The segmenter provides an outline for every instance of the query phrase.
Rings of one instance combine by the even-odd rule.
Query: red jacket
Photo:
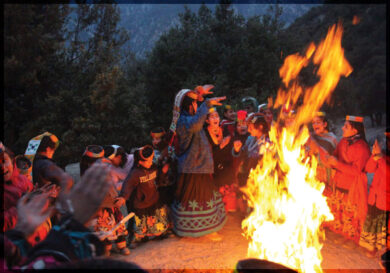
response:
[[[370,150],[368,145],[364,140],[360,139],[350,140],[352,139],[342,138],[335,149],[334,154],[337,158],[338,162],[336,166],[335,165],[336,171],[334,178],[337,187],[348,191],[348,199],[350,203],[357,206],[356,213],[356,217],[361,221],[359,222],[364,223],[367,212],[367,176],[364,169],[367,162],[370,156]]]
[[[17,220],[17,213],[16,206],[18,201],[24,193],[32,191],[32,183],[25,176],[18,174],[13,174],[11,178],[13,180],[6,182],[5,181],[3,185],[4,195],[4,199],[2,212],[2,216],[4,220],[3,231],[4,232],[7,230],[14,228]]]
[[[357,182],[359,176],[365,176],[365,180],[366,188],[367,190],[367,178],[364,169],[367,162],[370,156],[370,150],[368,144],[364,140],[360,139],[356,140],[353,144],[349,144],[347,138],[342,138],[335,149],[334,154],[337,157],[338,163],[335,167],[336,169],[336,173],[334,178],[337,187],[347,190],[349,190],[353,184]]]
[[[33,186],[32,181],[31,181],[25,176],[19,173],[19,172],[15,167],[12,176],[12,184],[21,189],[22,193],[30,192],[33,190]]]
[[[379,159],[380,160],[375,160],[373,156],[371,156],[367,163],[365,167],[367,172],[374,173],[374,175],[370,189],[368,199],[368,205],[375,205],[379,209],[389,211],[390,209],[390,187],[387,183],[387,181],[390,181],[390,156],[386,154],[386,156]]]
[[[4,200],[3,205],[2,216],[4,220],[3,232],[4,232],[15,227],[17,219],[17,213],[16,206],[18,201],[22,195],[23,194],[22,190],[11,183],[7,182],[5,182],[3,186],[4,188]]]

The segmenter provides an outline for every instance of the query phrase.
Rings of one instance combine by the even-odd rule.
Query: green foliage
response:
[[[124,85],[125,80],[121,65],[121,47],[128,39],[127,33],[118,27],[119,16],[116,5],[79,5],[73,10],[57,5],[7,6],[6,13],[5,51],[6,105],[6,132],[5,143],[18,153],[23,153],[29,139],[44,131],[50,131],[59,137],[61,144],[54,157],[62,165],[71,162],[78,161],[86,146],[90,144],[119,144],[128,149],[141,143],[145,138],[145,134],[127,134],[125,130],[143,132],[145,123],[141,122],[150,109],[139,104],[139,91]],[[69,24],[67,20],[73,20],[73,24]],[[84,33],[93,33],[89,37]]]
[[[280,53],[283,49],[278,42],[278,37],[282,27],[279,18],[282,11],[278,8],[270,11],[270,15],[245,20],[242,16],[236,14],[229,4],[217,5],[214,13],[203,4],[196,14],[187,9],[180,15],[180,25],[163,35],[157,43],[149,56],[146,71],[148,96],[150,105],[153,112],[171,113],[172,105],[175,95],[181,88],[193,88],[198,85],[209,83],[215,84],[214,95],[226,95],[232,102],[237,102],[251,90],[254,96],[263,100],[277,90],[279,83],[277,70],[281,63]],[[167,127],[171,119],[171,115],[162,115],[155,118],[155,123]]]
[[[325,5],[314,8],[285,30],[281,21],[282,11],[278,5],[273,5],[266,15],[247,19],[235,13],[227,0],[216,7],[214,13],[203,4],[196,14],[187,8],[180,15],[180,23],[162,35],[146,59],[137,59],[131,51],[124,51],[123,46],[129,38],[127,32],[118,26],[119,16],[116,4],[87,5],[81,4],[72,9],[66,5],[5,5],[4,18],[4,96],[5,102],[4,121],[4,143],[17,153],[23,153],[29,139],[45,131],[50,131],[58,136],[61,142],[54,158],[63,166],[68,163],[78,161],[88,144],[117,144],[129,149],[149,143],[149,131],[156,126],[168,127],[171,121],[174,97],[179,90],[205,84],[214,84],[214,96],[227,95],[227,103],[239,108],[241,97],[253,96],[261,103],[266,103],[269,96],[275,97],[280,84],[278,69],[287,55],[298,52],[303,53],[310,42],[318,42],[325,37],[329,27],[341,19],[345,29],[343,43],[346,57],[354,69],[350,77],[341,79],[329,105],[324,105],[324,110],[335,116],[350,114],[365,114],[385,109],[386,67],[385,10],[383,5]],[[313,67],[307,67],[301,75],[303,82],[308,85],[314,84],[316,80],[312,73]],[[360,18],[360,24],[353,25],[352,21],[354,14]]]
[[[32,129],[28,128],[27,124],[34,121],[36,117],[45,113],[45,108],[36,107],[45,97],[58,91],[57,79],[58,67],[58,54],[64,42],[63,31],[63,26],[69,11],[67,7],[62,5],[14,5],[6,4],[4,8],[4,106],[5,118],[4,122],[5,142],[15,150],[24,150],[30,137],[26,137],[26,133],[31,133]]]

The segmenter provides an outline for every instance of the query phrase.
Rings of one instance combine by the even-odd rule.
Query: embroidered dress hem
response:
[[[379,250],[386,248],[386,239],[388,236],[388,228],[387,224],[389,219],[389,212],[381,210],[374,206],[369,206],[369,212],[363,227],[359,242],[359,245],[365,248],[370,251]]]
[[[133,241],[138,242],[142,240],[143,238],[147,237],[151,239],[162,235],[166,233],[168,229],[169,225],[168,212],[168,207],[164,205],[158,208],[154,207],[154,211],[153,215],[148,214],[138,215],[136,214],[134,217],[134,222],[133,227],[134,233],[134,237]]]
[[[200,237],[220,230],[225,224],[227,219],[224,205],[221,196],[218,192],[214,191],[214,194],[213,198],[206,202],[202,203],[195,200],[190,201],[185,205],[175,201],[172,206],[172,216],[174,220],[174,225],[173,230],[178,236],[185,237]]]
[[[327,200],[331,211],[334,216],[334,220],[326,223],[326,227],[327,226],[334,232],[340,234],[346,238],[351,240],[358,244],[359,242],[362,225],[356,216],[356,205],[351,204],[348,200],[348,191],[337,187],[335,193]]]

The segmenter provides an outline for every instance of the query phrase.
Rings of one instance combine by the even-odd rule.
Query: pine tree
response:
[[[4,104],[4,118],[5,144],[10,146],[14,151],[19,153],[24,152],[27,142],[37,130],[28,124],[33,120],[46,113],[46,109],[37,107],[37,104],[49,95],[56,93],[58,89],[57,81],[58,65],[59,60],[57,54],[61,51],[64,44],[63,28],[68,14],[68,7],[64,5],[20,5],[6,4],[4,8]]]

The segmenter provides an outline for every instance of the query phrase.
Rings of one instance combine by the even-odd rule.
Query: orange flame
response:
[[[270,260],[304,272],[321,272],[321,252],[322,244],[319,238],[324,238],[324,234],[320,227],[323,221],[333,220],[333,216],[327,206],[326,199],[322,194],[325,185],[316,179],[317,159],[313,156],[306,156],[303,147],[310,135],[306,124],[311,121],[324,102],[328,101],[341,76],[347,76],[352,72],[352,68],[344,56],[344,51],[341,46],[341,41],[343,30],[341,24],[331,26],[325,39],[317,46],[311,42],[304,56],[297,54],[287,56],[279,72],[285,87],[280,87],[273,108],[283,107],[296,110],[296,115],[288,116],[282,111],[277,120],[271,127],[269,135],[272,144],[267,149],[256,168],[251,170],[246,187],[241,190],[246,194],[249,206],[253,209],[251,214],[242,223],[244,234],[250,241],[247,256]],[[302,69],[307,66],[311,60],[317,68],[316,73],[319,79],[314,86],[305,88],[299,85],[297,78]],[[293,118],[290,126],[286,119]],[[299,100],[303,96],[303,103],[299,104]]]

